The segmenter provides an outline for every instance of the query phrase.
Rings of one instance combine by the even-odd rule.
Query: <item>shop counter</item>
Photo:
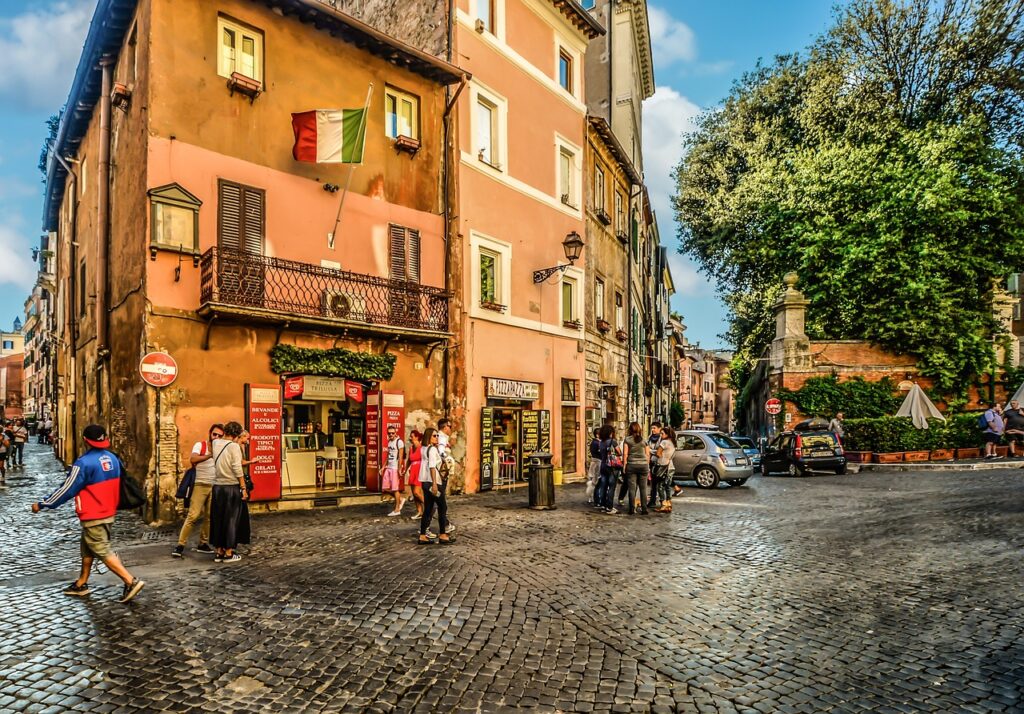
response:
[[[285,449],[283,469],[284,475],[283,486],[288,489],[303,488],[316,488],[316,449]]]

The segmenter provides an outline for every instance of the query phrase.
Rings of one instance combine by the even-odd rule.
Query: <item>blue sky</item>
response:
[[[662,238],[673,250],[678,246],[670,205],[671,188],[669,173],[680,157],[679,136],[702,110],[715,105],[727,94],[734,78],[755,65],[758,58],[802,49],[830,23],[831,0],[787,0],[778,3],[761,0],[675,0],[650,3],[657,92],[645,105],[645,174],[658,215]],[[0,76],[0,327],[8,329],[15,316],[20,315],[35,276],[30,254],[41,233],[42,184],[36,166],[48,116],[62,105],[67,94],[95,0],[4,0],[0,5],[0,54],[6,65]],[[709,347],[723,346],[717,337],[724,329],[725,311],[710,285],[683,256],[674,255],[672,268],[678,291],[673,306],[684,315],[690,341]]]

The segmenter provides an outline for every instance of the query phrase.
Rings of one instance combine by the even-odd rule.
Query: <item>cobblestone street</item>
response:
[[[115,529],[117,550],[148,586],[128,607],[115,602],[121,583],[110,575],[94,576],[92,595],[77,600],[60,593],[78,570],[78,526],[70,503],[55,513],[30,514],[29,505],[59,484],[63,472],[44,447],[31,444],[24,472],[8,472],[8,488],[0,491],[0,628],[0,711],[389,711],[464,712],[530,708],[538,711],[943,712],[1024,711],[1024,472],[1012,461],[1005,470],[972,473],[890,474],[752,479],[745,488],[685,489],[671,516],[607,516],[587,509],[582,486],[560,488],[558,511],[524,510],[525,491],[451,499],[458,540],[453,547],[416,547],[411,519],[385,519],[386,505],[253,517],[254,541],[239,564],[217,565],[191,552],[183,562],[168,557],[177,531],[151,529],[124,515]]]

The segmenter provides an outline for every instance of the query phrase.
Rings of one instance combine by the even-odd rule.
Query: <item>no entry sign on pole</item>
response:
[[[765,403],[765,409],[768,414],[773,415],[778,415],[782,410],[782,403],[780,399],[776,398],[770,398]]]
[[[166,387],[175,381],[178,371],[178,367],[175,361],[168,353],[152,352],[145,355],[140,362],[139,370],[142,378],[146,383],[158,388]]]

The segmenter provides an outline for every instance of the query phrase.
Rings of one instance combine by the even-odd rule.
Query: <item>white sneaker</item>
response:
[[[609,510],[605,511],[609,514],[616,514],[619,512],[618,509],[614,508],[607,509]]]
[[[391,512],[386,515],[389,517],[401,516],[400,511],[396,510]]]
[[[425,534],[428,538],[432,539],[436,539],[438,535],[434,533],[428,529]]]
[[[413,514],[415,515],[411,516],[411,520],[416,521],[422,520],[421,519],[421,514]]]
[[[455,532],[456,528],[457,527],[453,524],[449,523],[446,528],[445,533],[447,534],[451,534]]]

